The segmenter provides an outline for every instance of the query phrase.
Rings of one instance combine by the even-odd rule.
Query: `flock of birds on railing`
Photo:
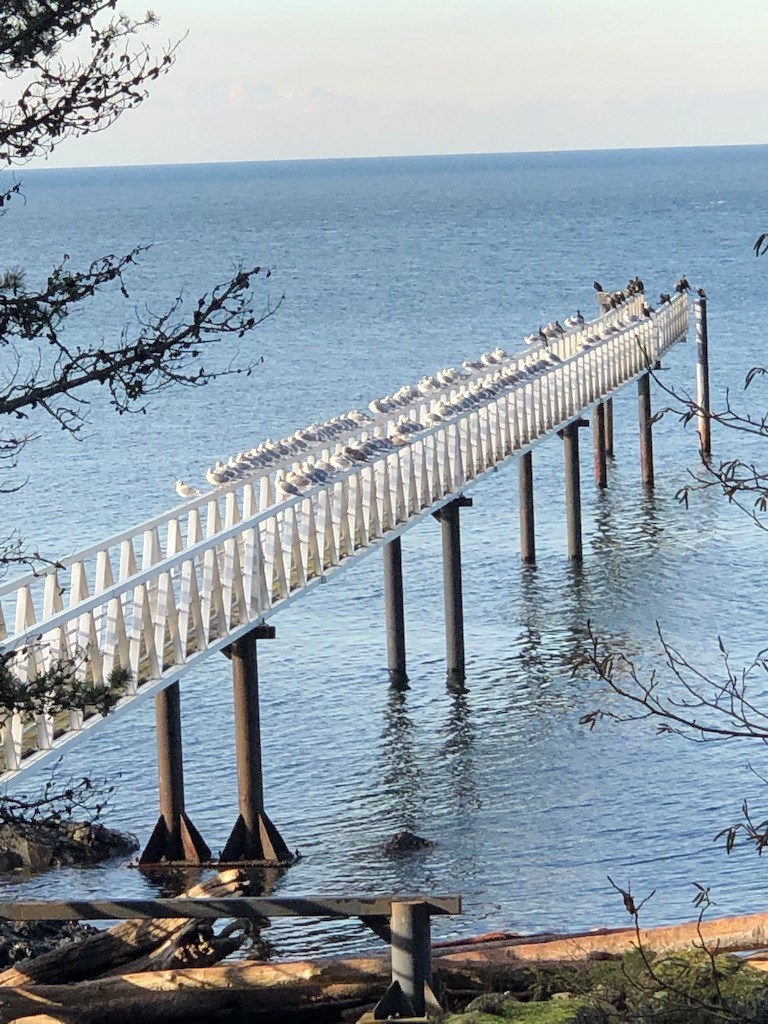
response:
[[[361,463],[380,458],[417,439],[420,433],[474,408],[533,377],[562,359],[551,347],[559,338],[588,326],[579,310],[571,317],[550,323],[524,338],[528,346],[538,346],[537,351],[513,358],[499,346],[478,359],[465,361],[460,368],[449,367],[368,404],[370,412],[353,410],[322,423],[314,423],[277,442],[269,439],[208,469],[204,478],[215,489],[238,481],[275,472],[275,487],[281,499],[300,494],[314,485],[330,483],[335,475]],[[620,311],[632,297],[645,294],[642,280],[633,277],[625,290],[609,294],[596,280],[594,284],[602,314],[614,309],[620,312],[613,321],[600,323],[580,340],[580,349],[589,349],[633,325],[652,317],[657,311],[644,302],[640,315]],[[371,436],[363,431],[374,427],[378,417],[389,417],[400,412],[397,422],[390,420],[389,436]],[[204,494],[197,488],[177,479],[175,492],[188,501]],[[684,275],[676,285],[676,292],[688,291],[690,287]],[[429,411],[414,411],[414,404],[427,402],[434,403]],[[331,452],[325,460],[312,453],[320,446]],[[659,304],[671,301],[670,294],[662,293]],[[350,437],[354,432],[362,432],[359,438]]]

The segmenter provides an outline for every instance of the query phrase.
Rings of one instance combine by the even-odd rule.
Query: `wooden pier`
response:
[[[31,680],[59,662],[72,663],[81,679],[103,685],[117,667],[130,672],[128,687],[111,713],[11,714],[1,728],[0,783],[10,786],[58,756],[65,745],[111,723],[150,696],[158,699],[160,819],[142,861],[205,861],[211,853],[185,813],[179,683],[191,669],[218,652],[231,658],[234,676],[240,813],[223,859],[285,863],[291,854],[264,810],[258,707],[257,639],[275,635],[268,623],[281,608],[342,574],[346,567],[382,549],[384,557],[389,672],[394,684],[407,680],[401,539],[408,531],[436,517],[442,530],[448,678],[461,684],[465,669],[459,522],[461,509],[472,504],[465,492],[504,465],[519,462],[522,558],[535,560],[532,449],[555,433],[563,438],[567,492],[568,553],[576,562],[582,558],[578,434],[588,421],[594,426],[596,484],[605,487],[613,442],[612,394],[638,380],[643,481],[653,485],[649,374],[671,346],[685,338],[689,321],[688,297],[680,294],[647,317],[641,294],[595,320],[490,365],[390,413],[382,413],[345,435],[343,444],[386,443],[323,481],[286,495],[279,467],[242,477],[38,573],[30,573],[0,587],[0,638],[20,680]],[[399,431],[404,417],[422,425],[404,441]],[[327,442],[317,441],[315,454],[326,461],[333,454]]]

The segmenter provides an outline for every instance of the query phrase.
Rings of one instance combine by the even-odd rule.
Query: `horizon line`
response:
[[[287,164],[349,162],[369,160],[400,160],[404,159],[423,160],[439,158],[450,159],[466,157],[543,156],[551,155],[630,152],[655,152],[723,149],[768,148],[768,143],[720,143],[704,145],[595,147],[579,149],[558,149],[421,153],[275,158],[237,159],[231,160],[198,160],[144,163],[89,164],[57,166],[16,166],[19,171],[38,172],[115,169],[244,165],[251,164]]]

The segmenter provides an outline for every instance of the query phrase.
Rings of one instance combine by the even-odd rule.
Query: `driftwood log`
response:
[[[463,942],[459,940],[436,947],[434,952],[440,964],[453,962],[491,964],[587,959],[602,954],[620,954],[638,946],[638,934],[634,928],[596,930],[565,935],[549,934],[523,936],[509,933],[492,933]],[[644,948],[660,953],[667,953],[691,948],[693,944],[705,943],[711,950],[721,952],[745,952],[768,948],[768,914],[758,913],[640,930],[639,939]]]
[[[209,922],[190,922],[187,918],[125,921],[111,928],[19,964],[0,973],[0,988],[31,984],[59,984],[96,978],[105,973],[116,974],[183,966],[205,966],[220,961],[242,943],[233,937],[235,929],[229,928],[220,936],[214,936]],[[215,898],[246,895],[248,884],[246,877],[239,870],[230,870],[189,889],[186,896]]]
[[[123,1024],[173,1022],[210,1017],[221,1011],[281,1011],[290,1007],[374,1001],[381,995],[389,980],[389,958],[385,955],[380,957],[260,964],[243,962],[205,968],[134,973],[65,985],[28,984],[0,989],[0,1010],[6,1020],[21,1024]],[[442,983],[452,990],[495,988],[535,963],[542,967],[561,967],[564,963],[585,965],[595,957],[622,953],[637,945],[638,937],[633,928],[566,935],[521,936],[498,933],[434,947],[434,965]],[[749,951],[768,947],[768,914],[758,914],[640,931],[640,940],[647,949],[665,953],[687,949],[702,942],[721,952]]]

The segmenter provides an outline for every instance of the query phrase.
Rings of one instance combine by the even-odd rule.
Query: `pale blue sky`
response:
[[[48,165],[117,164],[715,144],[768,142],[768,74],[764,49],[768,33],[768,4],[763,0],[637,0],[633,4],[604,0],[283,0],[155,0],[161,26],[147,34],[158,44],[188,32],[171,75],[155,84],[149,101],[104,134],[62,145]],[[140,15],[148,5],[127,0],[121,8]]]

